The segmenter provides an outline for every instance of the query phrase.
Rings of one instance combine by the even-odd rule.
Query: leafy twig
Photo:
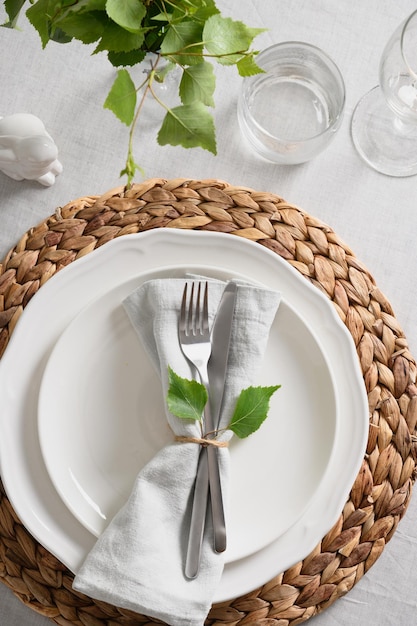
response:
[[[52,40],[61,43],[68,43],[74,38],[86,44],[96,44],[93,54],[104,51],[112,65],[118,69],[116,77],[104,104],[121,121],[129,127],[128,149],[126,163],[120,175],[127,175],[128,183],[132,181],[136,171],[141,168],[135,161],[133,153],[134,134],[146,98],[151,94],[167,111],[156,139],[160,145],[180,145],[187,148],[199,146],[216,154],[216,143],[214,121],[209,109],[214,106],[215,76],[210,61],[226,66],[235,66],[242,77],[262,71],[255,63],[256,51],[251,50],[252,41],[263,29],[250,28],[241,22],[222,16],[214,0],[115,0],[31,0],[26,14],[33,27],[38,31],[43,48]],[[171,66],[177,66],[181,73],[178,92],[180,105],[169,108],[155,93],[152,86],[155,80],[163,81]],[[139,64],[148,52],[158,53],[157,61],[141,85],[136,88],[127,68]],[[26,0],[4,0],[4,5],[9,19],[5,26],[15,27]],[[168,68],[157,69],[156,65],[163,56],[168,62]],[[137,94],[142,87],[144,91],[138,103]]]
[[[233,414],[229,423],[222,431],[231,429],[238,438],[245,438],[259,429],[268,415],[270,398],[279,389],[280,385],[266,387],[260,386],[255,387],[251,386],[241,391],[236,403]],[[179,418],[197,421],[201,421],[205,405],[208,399],[207,393],[204,385],[194,380],[189,380],[178,376],[169,366],[168,370],[169,386],[167,397],[167,405],[170,412]],[[205,433],[206,436],[212,433]]]

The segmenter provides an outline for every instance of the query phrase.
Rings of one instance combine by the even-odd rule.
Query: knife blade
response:
[[[218,428],[223,400],[224,390],[232,329],[232,324],[235,307],[237,291],[237,284],[229,282],[224,289],[220,303],[214,320],[211,339],[212,343],[212,351],[208,366],[208,371],[211,403],[212,415],[216,431]]]
[[[212,420],[208,430],[214,431],[213,437],[216,436],[219,424],[223,399],[232,329],[232,323],[236,299],[237,287],[235,283],[229,283],[223,293],[214,322],[211,339],[212,345],[212,351],[208,366],[210,403]],[[210,496],[213,523],[214,545],[215,551],[219,553],[225,551],[227,543],[226,536],[226,529],[218,457],[218,449],[210,444],[207,448]]]
[[[217,455],[219,451],[213,446],[201,447],[194,490],[189,536],[185,569],[185,573],[188,578],[194,578],[198,575],[202,542],[203,538],[208,500],[209,486],[209,471],[211,472],[210,479],[210,498],[212,513],[215,551],[220,553],[226,549],[226,530],[219,468]],[[228,283],[224,290],[215,318],[212,331],[212,352],[208,366],[210,403],[213,422],[210,428],[217,432],[221,415],[231,336],[237,289],[236,283]]]

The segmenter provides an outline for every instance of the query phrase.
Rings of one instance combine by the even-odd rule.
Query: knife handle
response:
[[[218,456],[218,452],[215,446],[208,444],[206,448],[208,460],[208,475],[212,513],[214,540],[214,548],[215,552],[220,553],[226,551],[226,529],[224,509]],[[210,401],[208,401],[204,410],[204,428],[206,433],[210,433],[211,437],[215,436],[215,427],[211,410]],[[209,385],[207,366],[202,366],[199,369],[200,378],[202,383],[206,388],[209,395],[210,390]]]
[[[202,541],[204,532],[208,498],[209,479],[208,478],[208,461],[207,448],[202,447],[200,451],[197,473],[194,485],[194,490],[190,526],[185,567],[185,574],[187,578],[192,579],[197,577],[199,570]]]
[[[214,548],[215,552],[220,553],[224,552],[227,546],[226,533],[226,528],[223,501],[220,477],[218,454],[216,446],[208,445],[206,449],[207,450],[210,493],[210,499],[212,512],[214,539]]]

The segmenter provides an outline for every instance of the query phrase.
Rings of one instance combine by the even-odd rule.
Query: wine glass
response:
[[[351,132],[354,145],[361,157],[372,167],[383,174],[399,177],[411,176],[417,174],[417,11],[415,11],[397,28],[384,49],[380,63],[379,72],[380,85],[368,92],[358,103],[352,117]]]

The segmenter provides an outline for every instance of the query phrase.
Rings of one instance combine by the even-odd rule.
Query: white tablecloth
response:
[[[374,172],[361,161],[353,148],[350,137],[350,119],[357,100],[378,82],[378,64],[383,47],[396,26],[417,7],[411,0],[316,0],[312,3],[305,0],[223,0],[218,3],[225,13],[252,26],[269,28],[255,41],[260,49],[284,40],[302,40],[321,47],[337,62],[345,79],[347,94],[345,116],[341,129],[331,146],[315,160],[300,166],[286,167],[269,164],[253,155],[242,140],[236,118],[236,101],[240,79],[234,69],[221,69],[218,73],[215,114],[218,132],[218,153],[216,157],[200,149],[186,151],[181,148],[159,147],[155,140],[157,125],[154,107],[141,122],[135,142],[136,159],[144,168],[146,177],[220,178],[234,184],[277,193],[330,225],[368,267],[393,306],[397,318],[408,338],[412,353],[417,356],[417,178],[390,178]],[[88,56],[85,47],[77,43],[67,45],[51,44],[42,52],[39,38],[25,20],[21,20],[22,32],[0,29],[0,116],[28,111],[40,117],[58,144],[64,172],[50,189],[31,182],[15,182],[0,173],[0,254],[1,258],[27,229],[52,213],[56,207],[81,196],[101,193],[126,181],[118,177],[125,160],[128,130],[101,106],[114,77],[114,71],[103,55]],[[311,621],[312,626],[353,626],[369,624],[410,626],[417,623],[417,496],[413,496],[407,513],[379,560],[349,594]],[[0,624],[7,626],[45,626],[51,622],[22,605],[4,586],[0,584]],[[0,8],[0,20],[4,21],[4,11]]]

